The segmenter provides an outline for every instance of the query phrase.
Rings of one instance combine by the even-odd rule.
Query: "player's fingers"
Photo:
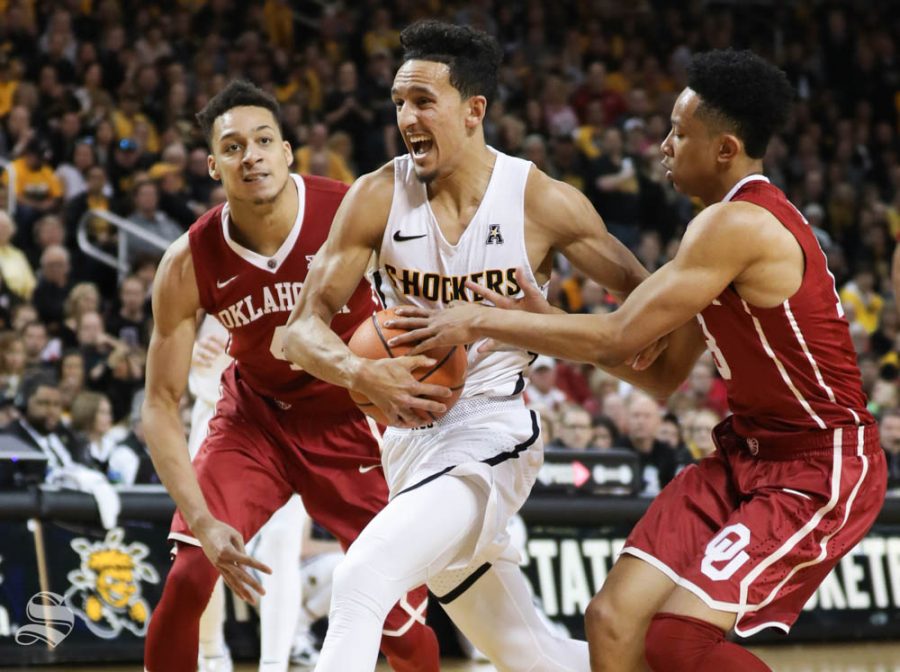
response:
[[[413,387],[412,392],[416,397],[423,397],[444,398],[449,397],[453,394],[450,388],[446,386],[422,382]],[[425,410],[435,410],[429,408]]]
[[[479,344],[477,351],[480,353],[488,353],[495,352],[510,351],[519,349],[514,346],[492,339],[486,339],[483,343]]]
[[[420,328],[417,328],[402,334],[395,336],[388,340],[388,345],[392,347],[417,343],[429,337],[433,334],[433,330],[426,325]]]
[[[225,582],[236,595],[245,601],[251,604],[256,604],[255,596],[247,589],[233,571],[233,565],[224,564],[218,566],[220,572]]]
[[[253,589],[258,595],[266,594],[260,582],[255,577],[245,570],[240,561],[235,560],[231,562],[227,570],[244,585]]]
[[[419,368],[431,368],[438,362],[434,358],[424,355],[405,355],[392,360],[404,366],[407,370],[412,371]]]
[[[425,412],[438,413],[444,413],[447,409],[445,405],[439,401],[419,396],[411,396],[404,400],[402,412],[407,415],[421,415]],[[438,386],[425,386],[428,388],[438,388]]]
[[[423,328],[428,326],[429,322],[428,317],[399,317],[401,318],[392,319],[385,322],[384,326],[388,328],[410,330]]]
[[[531,281],[526,275],[523,267],[517,267],[515,270],[515,274],[516,282],[523,291],[526,297],[543,298],[540,288]]]
[[[439,333],[416,343],[413,348],[409,351],[408,355],[417,356],[429,351],[433,348],[445,345],[442,341]]]
[[[433,313],[434,310],[418,306],[409,305],[405,305],[396,308],[394,312],[396,316],[407,317],[427,317]],[[390,324],[390,322],[386,322],[386,326]]]
[[[495,306],[503,308],[509,308],[515,306],[515,300],[498,293],[474,282],[470,280],[466,280],[466,287],[478,295],[482,296],[485,300],[489,301]]]

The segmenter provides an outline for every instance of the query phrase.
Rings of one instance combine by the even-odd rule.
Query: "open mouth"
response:
[[[431,149],[433,145],[433,139],[428,136],[422,135],[409,135],[408,139],[412,152],[413,158],[423,158]]]
[[[250,183],[262,181],[264,179],[269,175],[261,172],[256,174],[247,175],[242,178],[245,183]]]

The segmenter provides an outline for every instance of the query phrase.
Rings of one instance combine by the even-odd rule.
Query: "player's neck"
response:
[[[486,190],[495,166],[497,155],[488,149],[486,145],[479,143],[457,162],[457,167],[451,172],[434,180],[427,186],[428,196],[431,201],[440,200],[457,204],[461,208],[473,202],[480,202]]]
[[[697,195],[705,205],[709,205],[720,202],[726,197],[735,185],[748,176],[756,174],[763,175],[763,163],[761,159],[748,159],[736,162],[720,175],[719,179],[710,182],[710,190],[706,193]]]
[[[298,213],[299,201],[297,189],[293,179],[289,177],[284,189],[272,203],[261,204],[238,201],[229,201],[230,218],[229,227],[229,234],[233,240],[243,247],[264,256],[271,256],[277,252],[293,228]]]

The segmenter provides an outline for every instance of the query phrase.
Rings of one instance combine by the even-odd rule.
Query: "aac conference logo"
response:
[[[71,632],[74,626],[75,615],[69,607],[65,606],[63,596],[52,592],[41,592],[31,597],[26,607],[26,617],[32,622],[18,628],[15,634],[15,640],[19,645],[29,646],[38,642],[44,642],[52,649],[59,645]]]

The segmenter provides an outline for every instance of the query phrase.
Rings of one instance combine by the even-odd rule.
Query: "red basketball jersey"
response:
[[[229,210],[227,204],[212,209],[199,218],[189,230],[189,239],[201,304],[204,310],[218,318],[230,333],[229,354],[234,358],[238,376],[258,393],[274,399],[282,405],[302,403],[304,413],[327,413],[340,412],[355,407],[346,390],[314,378],[286,360],[282,352],[285,324],[295,305],[313,257],[327,238],[333,217],[347,189],[343,183],[323,178],[292,175],[299,195],[299,212],[292,230],[278,251],[271,257],[264,257],[238,244],[229,235]],[[362,281],[347,304],[335,317],[331,326],[346,343],[359,324],[377,309],[369,285]]]
[[[867,409],[855,352],[837,292],[823,252],[809,224],[782,191],[761,176],[755,174],[739,182],[725,200],[750,202],[768,210],[791,232],[801,246],[805,259],[805,270],[799,290],[781,305],[771,308],[752,307],[730,286],[700,314],[699,320],[708,344],[727,387],[729,406],[733,413],[735,431],[744,436],[826,429],[870,424],[874,421]]]

